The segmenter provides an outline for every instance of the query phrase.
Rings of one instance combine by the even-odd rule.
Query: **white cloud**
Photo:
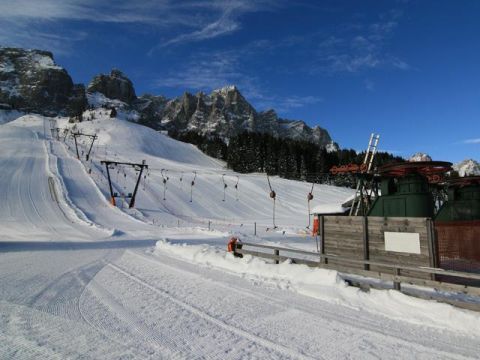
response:
[[[155,81],[155,85],[161,87],[168,87],[184,89],[185,88],[207,91],[227,85],[232,83],[239,84],[243,78],[243,74],[236,69],[239,67],[239,59],[235,52],[231,51],[219,51],[210,53],[196,53],[195,56],[190,58],[178,68],[171,70],[167,76]]]
[[[169,40],[161,43],[152,48],[148,53],[151,54],[158,49],[164,47],[176,44],[192,42],[204,40],[226,35],[236,31],[241,28],[241,24],[239,18],[246,13],[255,12],[263,10],[270,9],[277,7],[280,3],[279,1],[265,0],[232,0],[226,1],[200,2],[196,3],[196,7],[205,9],[207,14],[213,13],[215,17],[205,16],[206,22],[202,22],[195,30],[189,32],[185,32],[175,36]]]
[[[243,67],[243,61],[251,46],[247,44],[247,47],[236,50],[228,50],[212,52],[203,52],[197,53],[185,63],[175,69],[171,70],[167,76],[155,80],[154,85],[159,88],[164,87],[176,88],[181,90],[188,89],[207,92],[232,84],[235,84],[248,101],[252,103],[259,110],[273,108],[280,113],[288,113],[293,110],[301,108],[305,106],[324,102],[322,97],[309,95],[301,96],[296,95],[284,96],[278,96],[267,87],[262,82],[259,78],[247,72]]]
[[[385,53],[385,42],[390,38],[397,27],[399,19],[402,15],[401,11],[393,10],[379,16],[379,21],[368,25],[348,26],[343,26],[337,35],[325,37],[319,42],[317,47],[318,51],[312,68],[314,72],[330,73],[347,72],[355,73],[360,71],[377,68],[381,66],[389,66],[403,70],[407,70],[411,68],[406,62],[394,56]]]
[[[215,0],[187,0],[183,1],[165,0],[145,0],[141,1],[121,0],[0,0],[0,40],[3,46],[41,47],[57,52],[65,52],[73,42],[83,39],[88,35],[86,31],[81,32],[65,31],[61,23],[66,21],[73,22],[107,23],[124,24],[138,24],[162,29],[164,37],[171,36],[170,40],[165,41],[156,47],[192,41],[198,41],[218,37],[235,31],[241,28],[239,17],[245,13],[259,11],[263,9],[275,8],[275,2],[271,0],[231,0],[227,1]],[[61,32],[62,42],[55,39]]]
[[[464,144],[480,144],[480,138],[475,138],[471,139],[468,139],[463,141]]]

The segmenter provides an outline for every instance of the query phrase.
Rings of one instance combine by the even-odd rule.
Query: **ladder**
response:
[[[353,199],[349,214],[350,216],[354,215],[357,216],[362,205],[368,195],[368,190],[365,183],[364,179],[360,176],[357,182],[356,190],[355,195]],[[362,168],[365,169],[365,173],[370,173],[373,163],[378,147],[380,136],[379,134],[372,133],[369,141],[364,160],[362,164]]]

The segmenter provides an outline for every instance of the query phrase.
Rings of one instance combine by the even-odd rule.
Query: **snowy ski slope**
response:
[[[265,230],[271,226],[271,203],[264,175],[239,175],[237,202],[234,187],[237,175],[225,169],[222,163],[206,156],[190,145],[177,142],[148,128],[120,120],[112,120],[96,109],[96,121],[77,124],[77,130],[99,136],[91,162],[84,161],[87,143],[81,144],[82,160],[76,159],[72,139],[65,144],[50,137],[48,119],[35,115],[25,115],[0,127],[0,194],[2,203],[0,213],[0,358],[142,358],[198,358],[221,359],[257,358],[288,359],[398,358],[453,359],[477,358],[480,345],[476,329],[480,328],[479,314],[428,301],[412,298],[394,291],[374,291],[367,293],[346,286],[334,271],[314,270],[292,264],[270,265],[258,259],[235,259],[223,251],[229,234],[234,232],[258,241],[268,240],[306,247],[313,245],[311,237],[302,235],[306,224],[306,195],[310,188],[304,183],[273,178],[272,183],[278,195],[277,210],[278,231]],[[151,174],[141,183],[136,209],[127,209],[120,199],[117,209],[109,203],[107,185],[100,161],[106,158],[118,161],[147,161]],[[341,202],[352,194],[350,190],[318,185],[312,205]],[[113,177],[115,190],[120,194],[133,188],[134,169],[122,167]],[[164,201],[161,169],[168,169],[167,189]],[[189,186],[194,170],[197,174],[191,204]],[[258,238],[252,238],[251,226],[254,221],[259,224]],[[65,119],[57,119],[57,127],[74,126]],[[222,174],[226,174],[227,192],[224,202]],[[207,220],[211,220],[215,231],[205,230]]]

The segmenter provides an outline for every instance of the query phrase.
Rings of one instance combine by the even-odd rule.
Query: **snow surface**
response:
[[[222,162],[206,156],[193,146],[177,142],[148,128],[109,117],[109,113],[97,112],[95,120],[73,125],[64,118],[56,118],[57,125],[100,136],[93,147],[92,162],[84,160],[89,142],[79,138],[80,159],[76,158],[73,140],[67,137],[66,143],[50,138],[49,119],[36,115],[25,115],[0,127],[0,192],[2,203],[0,213],[0,358],[205,358],[220,359],[361,358],[404,359],[478,358],[480,317],[477,313],[407,296],[393,290],[364,292],[347,286],[336,272],[285,263],[275,266],[253,258],[235,259],[224,251],[228,237],[237,233],[242,239],[313,249],[314,241],[305,228],[308,222],[306,196],[310,189],[307,183],[272,178],[272,185],[278,195],[276,219],[279,229],[272,230],[272,204],[265,176],[260,174],[242,175],[226,170]],[[145,160],[150,168],[149,176],[140,182],[136,209],[128,209],[120,198],[117,207],[110,205],[104,167],[98,162],[105,159],[135,162]],[[313,205],[343,203],[353,192],[348,189],[316,185]],[[120,194],[132,191],[135,169],[125,167],[112,172],[114,190]],[[165,200],[161,169],[169,169],[163,176],[168,176]],[[191,203],[190,195],[193,171],[197,172]],[[222,173],[228,186],[224,202]],[[253,234],[253,222],[257,222],[257,236]],[[234,187],[238,179],[238,194]]]
[[[33,54],[33,56],[31,57],[35,67],[39,68],[40,69],[48,69],[61,70],[62,68],[54,63],[54,60],[50,57],[45,55],[37,54]]]
[[[410,162],[419,162],[428,161],[432,161],[432,159],[428,154],[419,152],[411,156],[409,159]]]

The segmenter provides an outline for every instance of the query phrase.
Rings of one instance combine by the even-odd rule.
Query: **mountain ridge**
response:
[[[192,131],[205,136],[217,136],[226,141],[230,138],[245,131],[270,134],[276,137],[307,141],[329,149],[339,148],[332,140],[327,130],[317,126],[311,127],[301,120],[292,120],[279,117],[275,110],[257,111],[241,93],[237,86],[229,85],[212,91],[208,94],[201,92],[194,94],[185,91],[181,96],[169,99],[161,95],[145,94],[137,97],[132,81],[118,69],[114,69],[108,74],[97,74],[86,87],[82,84],[74,84],[66,69],[56,64],[52,53],[42,50],[0,47],[0,108],[39,113],[46,116],[67,115],[81,119],[83,111],[89,106],[115,107],[137,113],[131,119],[154,129],[180,133]],[[102,94],[104,98],[99,103],[97,94]]]

